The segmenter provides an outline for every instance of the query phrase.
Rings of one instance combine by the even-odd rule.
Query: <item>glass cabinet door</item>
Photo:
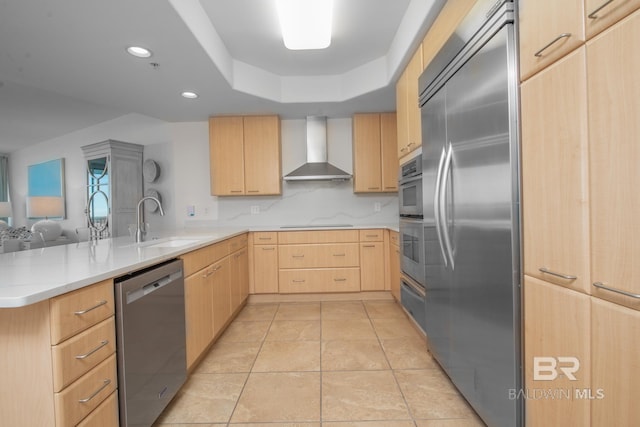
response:
[[[109,213],[109,160],[107,156],[94,159],[87,160],[88,171],[87,176],[87,206],[86,210],[88,225],[92,233],[99,238],[108,237],[109,233],[109,223],[108,219]]]

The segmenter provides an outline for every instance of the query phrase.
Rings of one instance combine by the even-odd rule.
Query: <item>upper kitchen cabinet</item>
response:
[[[213,117],[209,119],[211,182],[211,189],[212,195],[222,196],[245,195],[272,195],[281,194],[281,164],[280,121],[278,116],[228,116],[226,117]]]
[[[557,60],[584,43],[585,39],[584,32],[584,9],[582,0],[520,0],[519,5],[520,43],[520,58],[521,80],[525,80],[540,70]]]
[[[591,258],[593,287],[592,294],[640,310],[640,264],[637,260],[640,256],[640,226],[638,219],[640,204],[636,186],[640,181],[640,110],[640,78],[640,53],[637,48],[640,37],[640,11],[637,11],[588,42],[587,53],[590,163],[591,233]]]
[[[354,114],[353,119],[353,172],[354,192],[394,192],[398,190],[397,184],[396,127],[396,113],[371,114]]]
[[[628,15],[640,7],[640,0],[585,0],[585,15],[586,13],[585,23],[587,39],[589,39]]]
[[[416,51],[399,80],[396,87],[397,121],[397,141],[398,157],[400,158],[408,154],[421,146],[421,122],[420,110],[418,102],[418,80],[423,70],[422,55],[422,49],[420,46]]]
[[[536,75],[521,85],[521,116],[523,205],[524,253],[524,274],[590,294],[589,267],[588,153],[585,49],[582,47]]]

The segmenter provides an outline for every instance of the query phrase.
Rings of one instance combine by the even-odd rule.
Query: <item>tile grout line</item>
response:
[[[250,376],[252,372],[256,361],[261,351],[267,336],[273,324],[276,314],[280,307],[280,303],[278,303],[277,307],[270,321],[269,326],[266,331],[260,342],[260,345],[251,365],[249,368],[246,378],[235,402],[233,409],[230,414],[227,423],[227,427],[231,425],[231,420],[237,408],[237,406],[247,384]],[[238,319],[233,319],[232,323],[236,321]]]

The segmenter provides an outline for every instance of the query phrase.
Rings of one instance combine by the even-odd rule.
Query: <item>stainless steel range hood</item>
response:
[[[286,181],[301,181],[324,180],[331,180],[342,181],[351,179],[351,175],[335,166],[327,162],[327,144],[326,117],[320,116],[310,116],[306,118],[306,129],[307,163],[288,174],[282,178]]]

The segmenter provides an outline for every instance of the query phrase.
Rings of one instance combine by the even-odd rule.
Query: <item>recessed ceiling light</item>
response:
[[[333,0],[276,0],[277,9],[279,17],[284,43],[287,48],[291,50],[323,49],[328,47],[331,42],[332,16]]]
[[[188,99],[195,99],[199,97],[200,96],[196,93],[191,91],[185,91],[181,93],[181,96]]]
[[[141,58],[147,58],[151,56],[152,54],[153,53],[149,50],[145,48],[137,46],[130,46],[126,49],[129,54]]]

